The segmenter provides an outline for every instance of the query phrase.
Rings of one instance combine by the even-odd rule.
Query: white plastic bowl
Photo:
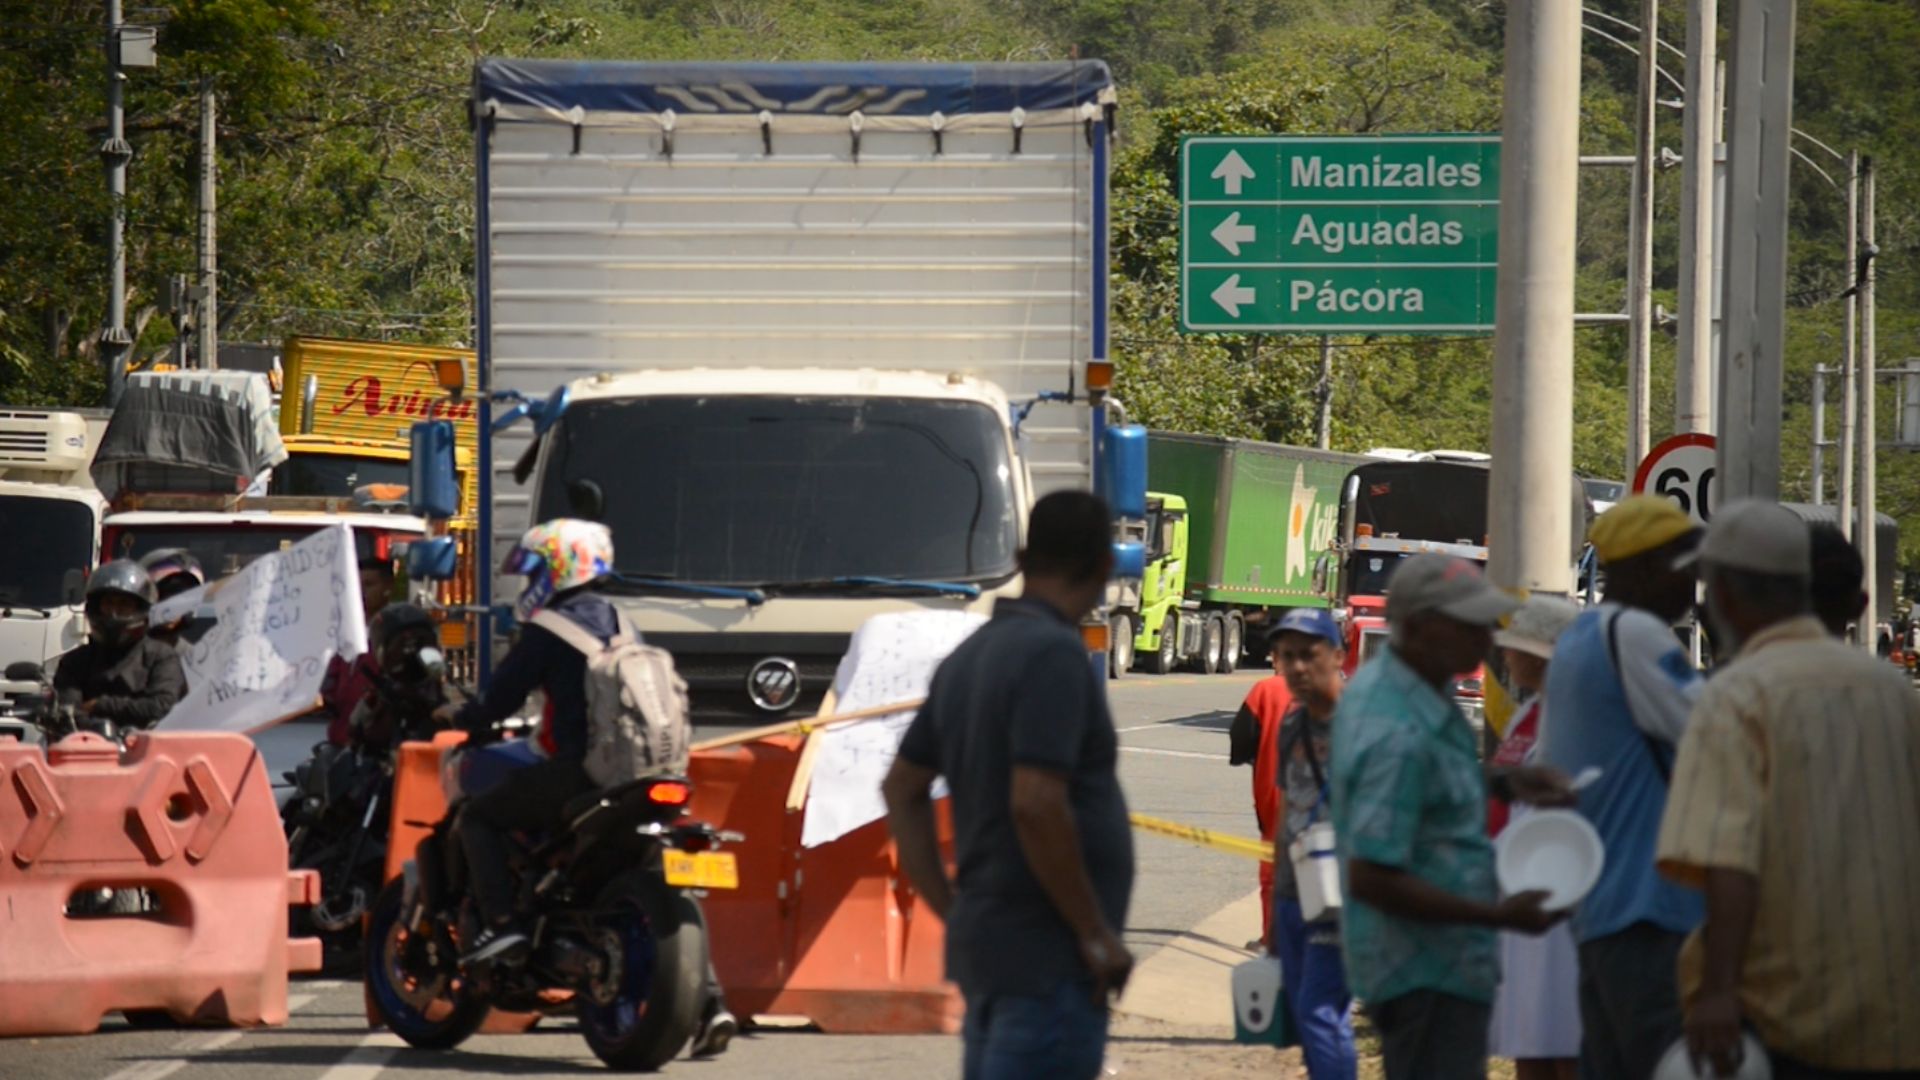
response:
[[[1531,812],[1508,825],[1496,840],[1496,873],[1503,891],[1509,895],[1541,889],[1550,894],[1543,906],[1549,910],[1562,911],[1575,905],[1595,886],[1604,864],[1604,846],[1595,829],[1578,813],[1566,810],[1542,810]]]
[[[1653,1072],[1651,1080],[1723,1080],[1714,1076],[1711,1067],[1704,1073],[1695,1072],[1688,1054],[1685,1038],[1676,1041],[1663,1056]],[[1742,1062],[1730,1080],[1773,1080],[1770,1064],[1765,1048],[1750,1034],[1745,1034],[1742,1041],[1743,1047]]]

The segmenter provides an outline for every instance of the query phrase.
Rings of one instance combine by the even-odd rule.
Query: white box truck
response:
[[[25,661],[46,665],[85,640],[84,589],[87,576],[98,563],[102,519],[106,504],[87,471],[108,418],[104,410],[47,410],[0,407],[0,666]],[[15,697],[36,692],[36,684],[0,681],[0,712],[11,708]]]
[[[477,567],[480,604],[510,603],[520,582],[494,578],[500,558],[531,522],[562,516],[594,516],[612,527],[622,582],[611,590],[640,631],[675,655],[701,722],[766,722],[817,707],[854,628],[880,611],[981,609],[1018,588],[1015,559],[1032,501],[1055,489],[1096,487],[1107,406],[1107,192],[1115,93],[1105,64],[685,64],[492,60],[478,64],[472,92],[477,151],[478,388],[492,426],[515,394],[536,405],[540,425],[502,424],[480,442],[479,526],[494,555]]]

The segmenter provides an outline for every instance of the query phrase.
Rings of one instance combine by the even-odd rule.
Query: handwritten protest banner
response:
[[[332,657],[353,658],[367,649],[367,630],[359,596],[355,549],[350,526],[336,525],[319,531],[281,551],[259,558],[239,573],[155,605],[151,617],[155,625],[210,611],[215,621],[212,629],[194,643],[181,642],[180,653],[188,685],[187,694],[156,727],[161,730],[197,730],[254,731],[307,712],[316,705],[322,680]]]
[[[834,682],[836,715],[925,698],[937,666],[986,621],[984,616],[960,612],[919,611],[878,615],[866,621],[853,635]],[[886,815],[880,786],[897,753],[900,741],[916,712],[910,709],[882,717],[824,730],[813,736],[821,742],[814,765],[803,825],[802,846],[812,847],[827,843]]]

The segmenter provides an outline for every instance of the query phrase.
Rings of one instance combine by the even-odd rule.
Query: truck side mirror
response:
[[[414,581],[443,581],[452,579],[457,572],[458,554],[455,538],[448,536],[435,536],[414,541],[408,544],[405,555],[408,578]]]
[[[1332,551],[1320,553],[1314,564],[1312,574],[1312,592],[1323,596],[1329,593],[1331,572],[1334,561],[1334,556]]]
[[[455,443],[453,423],[443,420],[432,420],[413,423],[410,432],[411,451],[409,471],[408,508],[411,513],[426,518],[449,518],[458,512],[459,490],[455,469]]]
[[[16,661],[7,665],[4,670],[4,678],[11,682],[28,682],[37,683],[45,681],[44,673],[41,665],[32,661]]]
[[[556,424],[570,403],[570,388],[564,384],[555,388],[544,401],[535,405],[529,410],[537,436],[542,436]]]
[[[1146,564],[1146,545],[1138,540],[1117,540],[1112,543],[1114,557],[1113,580],[1143,580]]]
[[[1110,510],[1116,518],[1127,519],[1145,518],[1147,506],[1147,431],[1142,425],[1128,424],[1108,427],[1105,432],[1100,474],[1097,485],[1099,494],[1108,502]]]
[[[69,569],[62,577],[62,595],[64,604],[68,606],[78,606],[83,605],[86,576],[85,571],[78,569]]]

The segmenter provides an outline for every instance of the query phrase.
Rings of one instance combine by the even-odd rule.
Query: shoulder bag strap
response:
[[[598,656],[605,647],[596,637],[560,613],[550,610],[543,610],[535,614],[532,623],[549,631],[588,657]]]
[[[1671,767],[1653,736],[1632,719],[1631,700],[1626,698],[1625,676],[1620,660],[1617,632],[1618,623],[1624,612],[1616,610],[1609,618],[1606,630],[1609,655],[1621,687],[1622,696],[1627,702],[1630,719],[1644,743],[1664,785],[1671,784]]]

